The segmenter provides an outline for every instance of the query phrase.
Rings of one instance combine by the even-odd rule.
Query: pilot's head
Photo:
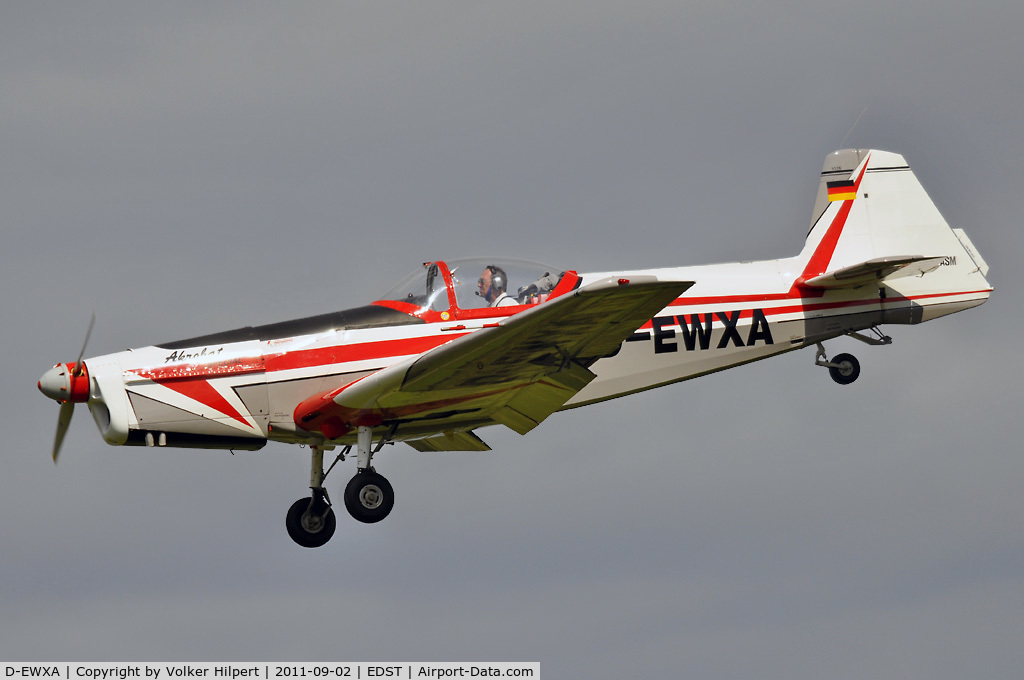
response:
[[[488,265],[483,271],[478,281],[478,295],[486,299],[488,303],[492,303],[500,294],[506,290],[507,284],[507,277],[505,272],[502,268],[492,265]]]

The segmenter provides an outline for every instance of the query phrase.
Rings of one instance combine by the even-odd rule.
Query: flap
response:
[[[904,256],[878,258],[823,274],[803,282],[805,286],[815,288],[829,288],[858,287],[869,283],[915,275],[923,275],[939,267],[945,258],[941,257]]]
[[[405,441],[412,447],[418,451],[424,452],[431,451],[487,451],[492,450],[483,440],[472,431],[448,431],[435,436],[421,439]]]
[[[595,378],[595,374],[578,364],[573,363],[559,371],[521,389],[490,417],[520,434],[524,434],[534,428],[548,416],[562,407],[567,401]]]

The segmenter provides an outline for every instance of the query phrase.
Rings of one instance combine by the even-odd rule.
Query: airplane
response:
[[[778,260],[590,273],[513,260],[438,260],[426,262],[372,304],[307,318],[221,332],[94,357],[56,365],[39,379],[38,390],[61,404],[53,452],[56,463],[75,405],[86,402],[105,441],[112,445],[257,450],[270,441],[304,445],[311,449],[310,495],[295,502],[285,515],[288,534],[300,547],[324,546],[335,532],[336,518],[324,480],[337,463],[356,457],[356,472],[342,494],[346,509],[358,522],[375,523],[388,516],[396,501],[391,483],[372,466],[383,445],[403,442],[420,452],[490,450],[476,430],[498,424],[525,435],[553,413],[679,382],[806,347],[817,347],[815,360],[838,384],[851,384],[861,373],[858,359],[845,353],[828,358],[822,343],[845,335],[874,346],[891,344],[881,325],[916,324],[981,305],[994,289],[985,278],[989,268],[963,230],[950,228],[901,155],[880,150],[842,149],[826,156],[806,240],[798,256]],[[325,471],[324,453],[341,450]]]

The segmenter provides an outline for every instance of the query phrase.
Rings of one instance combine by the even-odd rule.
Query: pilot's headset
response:
[[[497,290],[503,292],[507,290],[507,285],[506,274],[502,268],[492,265],[488,265],[486,268],[492,273],[491,286]]]

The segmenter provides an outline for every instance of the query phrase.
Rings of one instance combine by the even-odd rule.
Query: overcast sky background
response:
[[[0,13],[0,191],[3,336],[0,487],[0,660],[539,660],[545,678],[1020,678],[1024,672],[1024,459],[1021,454],[1022,229],[1018,210],[1024,153],[1024,10],[1019,2],[715,2],[122,3],[6,3]],[[93,310],[98,317],[87,355],[365,304],[423,260],[497,253],[584,271],[783,257],[799,252],[824,160],[868,107],[844,144],[902,152],[951,225],[964,227],[992,267],[993,298],[980,308],[917,327],[888,327],[896,344],[881,348],[834,340],[829,351],[856,351],[864,368],[858,383],[841,388],[813,364],[814,349],[553,417],[526,438],[496,427],[479,432],[494,452],[424,454],[396,445],[375,460],[397,489],[395,512],[381,525],[360,525],[341,512],[335,538],[321,550],[299,549],[284,532],[286,508],[308,492],[309,450],[271,444],[257,454],[108,447],[80,406],[56,468],[49,459],[58,407],[35,391],[36,379],[57,361],[74,361]],[[327,479],[336,498],[355,467],[349,461]]]

